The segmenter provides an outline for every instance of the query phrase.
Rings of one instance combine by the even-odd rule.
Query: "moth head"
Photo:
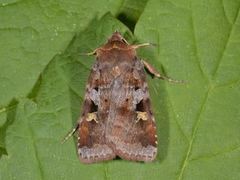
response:
[[[128,42],[122,37],[120,32],[117,30],[113,33],[113,35],[108,39],[108,43],[117,42],[121,42],[128,45]]]

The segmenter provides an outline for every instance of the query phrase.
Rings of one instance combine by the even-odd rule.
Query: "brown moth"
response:
[[[94,51],[85,55],[96,55],[96,61],[91,70],[86,87],[86,93],[84,99],[82,112],[78,124],[65,139],[66,140],[76,131],[78,131],[78,155],[82,163],[93,163],[113,159],[117,157],[128,160],[150,162],[154,160],[157,154],[157,138],[156,125],[151,107],[151,102],[146,81],[144,65],[150,73],[157,77],[165,79],[174,82],[180,82],[182,81],[173,80],[158,73],[154,67],[145,61],[140,59],[136,55],[136,48],[154,44],[148,43],[133,45],[129,45],[127,41],[121,36],[119,31],[116,31],[108,40],[106,44],[98,48]]]

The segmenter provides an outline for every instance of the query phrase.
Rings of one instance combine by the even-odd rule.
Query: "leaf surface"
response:
[[[0,44],[4,47],[0,56],[1,79],[0,90],[1,107],[0,114],[0,179],[141,179],[240,179],[240,130],[240,113],[239,109],[240,97],[240,15],[239,11],[240,1],[236,0],[167,0],[149,0],[145,6],[141,5],[133,7],[139,8],[133,16],[125,7],[130,7],[129,3],[122,5],[123,1],[79,2],[71,1],[71,3],[53,1],[46,3],[31,1],[2,1],[2,8],[0,12],[1,39]],[[89,165],[81,164],[77,158],[75,137],[62,145],[61,140],[77,122],[82,104],[88,74],[94,61],[94,57],[79,56],[79,54],[89,52],[102,45],[115,29],[120,30],[126,39],[130,42],[136,41],[140,43],[148,42],[157,43],[157,47],[143,47],[138,49],[138,55],[152,64],[162,73],[174,79],[187,80],[187,83],[179,84],[168,82],[147,76],[157,126],[159,141],[159,153],[155,161],[151,163],[141,163],[126,161],[121,159]],[[134,31],[134,35],[115,17],[122,11],[137,21]],[[14,12],[25,8],[30,10],[21,12],[18,16]],[[107,9],[101,3],[109,5]],[[113,15],[105,13],[110,10]]]

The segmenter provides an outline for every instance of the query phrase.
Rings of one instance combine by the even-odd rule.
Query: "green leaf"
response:
[[[160,149],[159,158],[161,165],[156,173],[160,179],[240,179],[240,161],[238,160],[240,155],[240,132],[239,130],[240,120],[238,104],[240,103],[240,65],[239,61],[240,53],[240,12],[239,14],[240,1],[220,1],[216,0],[206,1],[201,0],[189,1],[155,1],[149,2],[135,29],[135,35],[142,41],[147,41],[159,43],[158,49],[150,49],[149,53],[141,51],[145,57],[153,64],[162,69],[165,74],[176,79],[186,79],[188,82],[184,84],[173,84],[167,83],[164,89],[159,88],[159,83],[155,82],[152,86],[154,107],[156,113],[162,108],[160,102],[165,103],[165,111],[156,118],[160,120],[158,126],[161,128],[162,124],[168,123],[165,127],[166,129],[159,129]],[[162,116],[168,120],[164,120]]]
[[[22,1],[2,0],[0,2],[0,44],[1,48],[0,57],[0,82],[1,80],[0,89],[0,107],[4,106],[9,104],[13,98],[17,98],[26,97],[47,65],[53,58],[57,54],[64,52],[70,41],[76,32],[85,28],[92,20],[100,17],[110,10],[115,15],[121,4],[121,0],[100,0],[96,1],[92,0],[86,1],[82,0],[64,1],[53,0],[49,1],[38,1],[26,0]]]
[[[2,54],[0,52],[0,93],[1,106],[0,113],[0,151],[1,155],[0,164],[0,179],[132,179],[240,179],[240,130],[240,113],[239,109],[240,97],[240,12],[240,1],[236,0],[167,0],[149,0],[146,6],[136,5],[138,14],[135,19],[137,22],[133,37],[128,28],[116,19],[122,11],[129,17],[133,17],[129,11],[125,11],[125,7],[131,7],[127,0],[122,7],[120,1],[99,1],[63,2],[56,1],[38,2],[30,1],[1,1],[0,17]],[[189,82],[181,84],[171,83],[147,76],[157,126],[159,141],[159,153],[155,161],[151,163],[132,162],[119,159],[90,165],[81,164],[77,158],[75,138],[71,139],[63,145],[60,142],[78,120],[88,74],[94,61],[94,57],[79,56],[79,54],[89,52],[102,45],[115,29],[119,29],[129,42],[137,40],[139,43],[148,42],[158,43],[157,47],[143,47],[138,49],[139,56],[152,64],[164,74],[174,79],[181,79]],[[114,16],[105,13],[110,10]],[[55,30],[60,28],[55,38]]]
[[[138,1],[140,0],[124,0],[126,1],[122,1],[121,7],[118,13],[117,19],[118,18],[120,20],[132,30],[134,30],[134,27],[143,11],[148,1],[149,0],[144,0]]]
[[[92,51],[90,49],[86,49],[86,42],[85,38],[89,39],[89,44],[93,43],[91,47],[95,48],[106,41],[106,37],[110,36],[115,29],[119,29],[124,34],[131,36],[128,29],[121,23],[107,13],[100,21],[95,20],[87,29],[75,37],[62,55],[57,55],[47,66],[29,96],[20,100],[15,113],[15,117],[11,117],[14,121],[7,129],[5,140],[7,152],[7,155],[3,155],[0,161],[0,179],[56,179],[56,177],[63,179],[77,179],[80,177],[88,178],[90,173],[92,179],[104,179],[106,172],[106,163],[101,163],[93,165],[85,165],[80,163],[76,153],[76,145],[72,139],[66,143],[62,145],[61,142],[64,137],[76,123],[79,116],[79,114],[88,74],[95,57],[78,56],[80,52]],[[96,31],[89,31],[97,27]],[[108,29],[103,32],[103,28]],[[81,43],[84,39],[85,43]],[[10,118],[10,114],[6,116]]]

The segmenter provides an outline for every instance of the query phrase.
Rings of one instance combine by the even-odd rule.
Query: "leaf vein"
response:
[[[180,168],[180,172],[178,178],[178,180],[181,180],[183,176],[183,174],[189,160],[190,154],[192,150],[193,143],[196,137],[198,129],[200,122],[201,113],[203,112],[205,105],[207,102],[211,89],[208,89],[208,90],[205,97],[199,112],[197,116],[197,118],[196,123],[195,123],[193,132],[192,136],[190,140],[189,146],[188,146],[186,154],[183,162]]]
[[[236,150],[240,149],[240,145],[239,144],[233,147],[229,148],[228,149],[221,152],[217,152],[209,154],[204,154],[206,155],[199,156],[190,160],[190,161],[194,161],[202,159],[208,159],[212,158],[226,154],[228,154]]]
[[[197,62],[198,67],[203,77],[207,77],[206,76],[202,67],[201,62],[199,55],[198,47],[197,44],[197,40],[195,26],[194,27],[193,13],[191,16],[191,23],[192,29],[193,35],[192,33],[193,39],[193,43],[195,47],[195,54]]]
[[[176,123],[178,128],[184,137],[186,140],[187,138],[188,143],[189,141],[189,139],[188,138],[181,127],[179,123],[180,122],[178,122],[176,117],[177,117],[172,104],[171,100],[170,99],[169,103],[173,113],[174,117],[175,118],[173,118]]]
[[[216,75],[221,63],[226,51],[228,45],[230,41],[231,35],[232,37],[233,30],[239,16],[240,8],[239,6],[237,15],[232,25],[231,24],[231,28],[228,34],[228,36],[224,47],[222,51],[220,52],[222,52],[219,59],[218,58],[217,64],[213,72],[213,76],[217,76]]]

